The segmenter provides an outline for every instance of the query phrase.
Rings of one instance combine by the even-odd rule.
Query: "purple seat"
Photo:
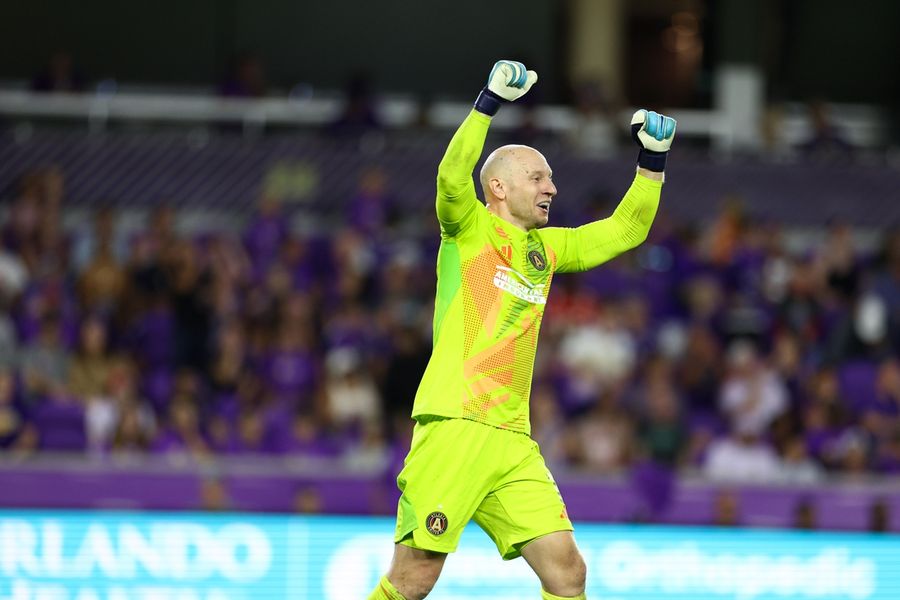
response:
[[[145,376],[142,383],[142,393],[152,405],[158,414],[164,413],[171,397],[173,389],[173,376],[170,370],[163,368],[159,368],[152,371]]]
[[[58,451],[83,451],[86,446],[86,437],[83,407],[78,400],[73,399],[62,401],[48,399],[34,411],[34,422],[40,436],[40,446],[41,450]]]
[[[840,390],[850,407],[857,410],[874,402],[876,395],[876,382],[878,368],[876,364],[866,361],[855,361],[844,364],[839,368],[838,375]]]

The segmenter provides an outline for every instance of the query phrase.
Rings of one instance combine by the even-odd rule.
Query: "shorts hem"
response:
[[[521,541],[514,542],[504,551],[500,551],[501,557],[504,561],[512,560],[521,556],[521,552],[527,545],[536,540],[551,534],[561,531],[575,531],[571,523],[566,524],[562,524],[558,527],[531,536]]]
[[[416,549],[430,552],[434,552],[448,554],[455,552],[458,548],[458,544],[444,544],[436,543],[429,539],[425,543],[416,539],[415,530],[401,536],[395,536],[394,543],[404,545]]]

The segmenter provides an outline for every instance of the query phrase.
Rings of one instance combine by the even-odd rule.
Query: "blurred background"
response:
[[[93,556],[95,525],[125,548],[129,530],[143,542],[136,582],[181,582],[177,570],[155,572],[147,553],[166,535],[150,511],[212,511],[218,516],[166,517],[236,544],[231,562],[257,571],[191,577],[199,598],[258,598],[237,583],[278,581],[266,597],[363,597],[389,559],[397,473],[410,443],[412,399],[430,352],[438,229],[433,210],[437,162],[497,58],[519,59],[541,75],[531,94],[496,117],[486,148],[512,142],[534,145],[549,158],[559,190],[552,223],[571,226],[610,215],[632,179],[635,152],[626,126],[635,107],[662,110],[679,121],[661,208],[646,244],[597,270],[558,278],[545,316],[531,400],[533,433],[586,540],[593,590],[636,598],[682,597],[647,574],[646,565],[690,542],[675,565],[710,563],[721,581],[741,581],[715,552],[740,552],[725,543],[733,527],[754,528],[765,551],[785,540],[803,547],[790,560],[809,567],[790,582],[834,570],[848,575],[823,592],[847,598],[887,598],[900,587],[876,553],[900,528],[900,95],[899,3],[792,0],[519,0],[356,3],[220,0],[138,2],[37,0],[3,7],[0,45],[0,508],[0,598],[37,598],[51,580],[63,599],[82,582],[121,578],[132,597],[125,571],[77,570],[77,556]],[[433,597],[513,597],[514,580],[485,571],[476,588],[458,567]],[[741,591],[745,598],[807,597],[787,584]],[[738,588],[699,587],[683,597],[727,597]],[[458,563],[477,566],[483,541],[476,535]],[[796,529],[858,532],[844,537],[791,537]],[[72,555],[71,571],[53,571],[53,552]],[[357,565],[357,588],[342,580],[343,566]],[[876,551],[861,567],[852,561],[868,544]],[[24,509],[78,509],[97,512],[38,513]],[[247,513],[278,513],[279,526]],[[260,570],[264,541],[273,570]],[[203,544],[180,538],[195,555]]]

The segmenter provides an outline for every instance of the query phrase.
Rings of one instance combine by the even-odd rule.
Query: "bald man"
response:
[[[478,201],[472,173],[481,155],[491,119],[503,104],[521,97],[538,78],[517,61],[498,61],[471,112],[454,135],[438,169],[436,210],[441,230],[432,356],[417,392],[412,416],[416,421],[411,448],[397,482],[401,491],[392,564],[369,599],[416,600],[426,597],[437,580],[448,553],[455,551],[464,527],[472,519],[492,538],[504,560],[523,556],[540,579],[544,600],[585,599],[586,567],[576,545],[564,502],[535,442],[530,438],[529,395],[539,329],[554,273],[589,270],[640,244],[647,236],[659,202],[666,156],[674,134],[675,121],[654,112],[638,111],[632,119],[632,134],[640,147],[636,177],[611,217],[576,228],[545,228],[557,191],[550,165],[542,154],[529,146],[511,145],[496,149],[487,158],[479,176],[486,204]]]

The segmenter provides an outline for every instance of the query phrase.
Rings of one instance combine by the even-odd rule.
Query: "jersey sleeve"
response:
[[[611,216],[576,228],[545,228],[541,230],[541,236],[557,255],[556,272],[579,272],[591,269],[642,243],[646,238],[658,208],[662,183],[637,174],[631,186]]]
[[[476,208],[481,204],[477,198],[472,173],[482,153],[491,118],[473,109],[455,133],[438,168],[436,210],[442,230],[446,235],[455,236],[463,232],[475,222]]]

